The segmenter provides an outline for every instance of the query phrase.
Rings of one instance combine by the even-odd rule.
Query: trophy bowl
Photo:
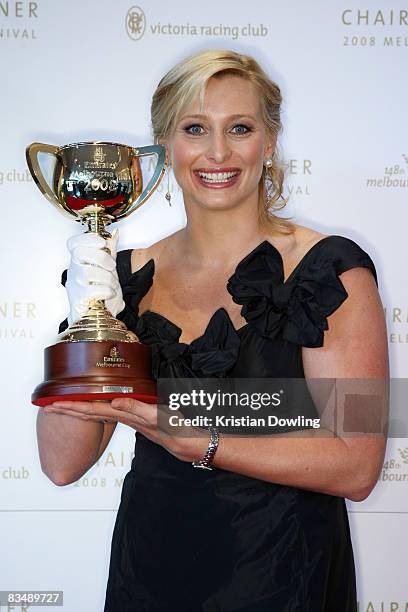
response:
[[[36,184],[45,197],[64,214],[88,226],[87,232],[97,234],[106,239],[111,236],[105,226],[128,216],[148,200],[162,179],[166,166],[165,148],[160,145],[154,145],[136,148],[121,144],[97,141],[70,144],[59,147],[54,145],[34,143],[27,147],[26,156],[29,169]],[[32,395],[32,403],[38,406],[44,406],[58,400],[97,400],[106,401],[124,395],[151,403],[157,403],[156,386],[151,377],[151,359],[149,347],[139,342],[137,336],[107,310],[103,300],[93,299],[88,302],[88,312],[58,336],[57,343],[46,348],[44,354],[44,381],[36,387]],[[144,189],[140,157],[155,155],[158,160],[152,176]],[[40,165],[39,153],[53,156],[54,164],[51,181],[47,181]]]

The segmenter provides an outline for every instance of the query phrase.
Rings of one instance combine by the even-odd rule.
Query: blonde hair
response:
[[[275,140],[282,128],[280,114],[282,98],[279,86],[269,78],[260,66],[252,57],[227,50],[208,50],[189,57],[176,65],[161,79],[152,98],[151,118],[155,142],[166,140],[173,132],[182,114],[198,99],[203,104],[206,87],[211,78],[229,74],[235,74],[253,83],[259,90],[262,114],[267,134]],[[285,206],[287,201],[283,195],[284,167],[275,149],[271,167],[264,167],[259,186],[259,219],[261,226],[286,234],[293,232],[294,226],[290,221],[273,215],[273,210],[280,210]]]

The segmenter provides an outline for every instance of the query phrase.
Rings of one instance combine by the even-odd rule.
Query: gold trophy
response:
[[[88,232],[96,233],[106,239],[111,236],[105,226],[128,216],[148,200],[164,175],[166,164],[165,147],[155,145],[135,148],[120,144],[105,142],[82,142],[59,147],[35,142],[27,147],[26,156],[29,169],[36,184],[46,198],[67,216],[88,226]],[[44,354],[45,381],[37,386],[32,395],[32,403],[38,406],[44,406],[58,400],[109,400],[125,394],[130,397],[153,403],[157,401],[155,384],[150,375],[150,348],[138,341],[137,336],[107,310],[103,300],[90,300],[87,313],[58,336],[58,342],[46,348]],[[144,189],[139,158],[151,155],[158,156],[153,175]],[[55,162],[50,185],[45,178],[38,159],[39,153],[53,156]]]

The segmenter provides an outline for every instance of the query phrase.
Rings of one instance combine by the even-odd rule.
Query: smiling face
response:
[[[209,80],[202,109],[198,101],[184,112],[177,124],[174,133],[167,140],[166,144],[169,151],[175,177],[182,190],[186,207],[196,205],[209,209],[227,209],[245,204],[252,206],[257,210],[259,194],[259,184],[265,160],[271,158],[274,150],[274,143],[265,130],[258,91],[250,81],[236,75],[226,74]]]

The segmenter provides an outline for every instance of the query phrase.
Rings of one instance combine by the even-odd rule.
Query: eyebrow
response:
[[[254,121],[258,120],[254,116],[247,114],[235,114],[233,115],[228,116],[228,119],[233,119],[231,120],[237,119],[248,118]],[[208,115],[202,114],[189,114],[180,118],[180,121],[187,119],[193,118],[198,119],[203,119],[208,118]]]

